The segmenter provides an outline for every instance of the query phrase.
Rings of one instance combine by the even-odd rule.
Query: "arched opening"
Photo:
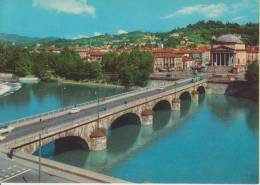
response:
[[[153,128],[155,131],[160,129],[162,128],[168,123],[171,116],[171,105],[167,100],[164,100],[160,101],[155,105],[153,109],[154,113],[153,118]]]
[[[138,115],[134,113],[128,113],[119,117],[115,120],[112,123],[109,129],[108,130],[108,152],[113,153],[121,153],[127,151],[135,142],[139,134],[141,127],[141,121]]]
[[[179,97],[181,101],[181,106],[180,113],[181,117],[183,117],[187,115],[190,109],[191,105],[191,94],[188,92],[186,91],[182,93]]]
[[[204,86],[200,86],[197,88],[197,92],[200,94],[205,94],[205,90]]]
[[[190,101],[191,99],[191,94],[188,92],[186,91],[182,93],[179,97],[181,101]]]
[[[76,136],[67,136],[53,141],[49,143],[42,146],[40,151],[40,148],[33,153],[33,155],[37,155],[38,156],[40,155],[45,158],[51,158],[56,156],[57,155],[71,151],[79,150],[83,150],[88,151],[89,149],[88,145],[85,140],[80,137]]]
[[[166,100],[162,100],[158,102],[157,102],[155,106],[154,105],[153,110],[154,112],[159,111],[167,110],[171,110],[171,104]]]

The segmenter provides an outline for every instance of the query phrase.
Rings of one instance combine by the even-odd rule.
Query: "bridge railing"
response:
[[[65,112],[73,108],[75,105],[71,105],[69,106],[68,106],[54,110],[29,116],[22,118],[10,121],[1,123],[1,124],[6,125],[12,125],[17,124],[31,120],[38,119],[39,119],[40,122],[41,117],[42,119],[47,116],[48,116],[47,120],[48,119],[56,117],[51,115],[57,115],[57,113],[60,113]],[[156,88],[157,87],[150,87],[146,88],[143,88],[134,90],[127,92],[114,95],[100,98],[100,103],[102,103],[102,101],[106,101],[111,100],[117,98],[121,98],[128,95],[132,95],[142,93],[146,91],[152,90]],[[98,100],[96,99],[94,100],[78,104],[76,106],[80,108],[82,108],[85,106],[89,106],[87,105],[98,103]]]
[[[65,114],[66,112],[74,107],[74,105],[70,105],[62,108],[50,111],[44,113],[40,113],[35,115],[26,117],[19,119],[14,120],[2,123],[0,124],[6,125],[23,126],[19,124],[22,123],[24,123],[30,120],[34,120],[35,123],[38,118],[38,121],[40,121],[40,119],[50,119],[58,116],[58,113],[63,113]],[[106,101],[105,103],[110,100],[114,100],[116,98],[122,98],[129,95],[133,95],[138,94],[152,90],[153,90],[159,87],[147,87],[145,88],[138,89],[131,91],[127,92],[106,97],[99,98],[101,99],[100,104],[105,102]],[[97,104],[98,102],[98,100],[97,99],[83,103],[77,104],[76,106],[80,108],[83,108],[92,104]],[[162,86],[166,87],[169,86],[186,82],[191,81],[195,78],[189,78],[187,79],[186,79],[175,81],[166,85],[165,84]],[[200,77],[196,80],[199,81],[204,80]]]
[[[86,122],[87,119],[89,123],[91,120],[95,120],[97,118],[98,114],[99,113],[94,113],[94,114],[82,117],[78,119],[73,118],[66,123],[51,128],[51,133],[54,133],[61,132],[68,129],[68,127],[76,127],[84,122]],[[108,110],[100,111],[99,116],[102,117],[110,114],[114,111],[119,111],[123,108],[124,109],[128,107],[129,105],[130,104],[124,104],[119,106],[118,106],[110,110]],[[47,129],[42,130],[44,131],[38,131],[32,134],[29,134],[26,138],[26,140],[30,139],[35,140],[35,138],[39,137],[40,134],[44,134],[44,133],[48,135],[49,134],[49,130]],[[153,97],[148,97],[144,99],[144,98],[134,102],[130,106],[134,106],[144,102],[153,100],[154,97],[152,96]],[[171,93],[181,90],[182,90],[183,87],[179,87],[172,89],[172,90],[161,93],[162,96]],[[16,144],[18,144],[24,139],[23,138],[16,140],[12,141],[9,143],[6,143],[7,147],[12,142],[12,146],[16,146]],[[197,85],[207,80],[199,80],[199,81],[189,84],[188,86],[195,85],[193,84]],[[185,82],[191,81],[191,79],[187,79]]]

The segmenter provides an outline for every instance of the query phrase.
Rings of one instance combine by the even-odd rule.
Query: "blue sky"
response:
[[[105,33],[118,34],[137,30],[154,32],[167,31],[177,27],[182,27],[200,20],[220,20],[226,22],[235,22],[243,24],[249,22],[258,22],[258,0],[0,0],[0,33],[10,33],[28,36],[44,37],[48,37],[52,36],[57,37],[76,38],[97,35]]]

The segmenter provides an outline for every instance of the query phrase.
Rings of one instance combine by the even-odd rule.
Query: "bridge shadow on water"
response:
[[[118,118],[113,122],[108,130],[108,153],[115,154],[121,153],[119,154],[121,154],[125,152],[130,148],[133,146],[137,139],[141,129],[141,122],[139,117],[135,114],[131,113],[126,113],[128,114],[123,115]]]
[[[69,164],[80,167],[83,167],[87,158],[88,158],[89,153],[89,149],[87,144],[84,140],[79,137],[72,136],[68,136],[68,137],[61,138],[56,140],[41,147],[41,151],[40,149],[36,150],[33,155],[39,156],[39,155],[44,158],[47,158],[59,161],[64,163]],[[72,155],[69,154],[72,153]],[[58,156],[58,158],[55,157]]]
[[[154,106],[153,111],[154,111],[153,120],[153,130],[156,131],[161,129],[165,127],[169,121],[171,117],[171,106],[169,102],[165,100],[159,102]]]

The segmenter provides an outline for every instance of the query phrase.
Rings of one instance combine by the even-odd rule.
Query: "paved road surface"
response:
[[[9,159],[5,156],[2,154],[0,154],[0,183],[4,183],[2,182],[9,183],[38,183],[39,181],[39,174],[38,169],[36,169],[20,163],[14,160]],[[41,177],[40,181],[43,182],[47,182],[56,183],[60,182],[61,183],[74,182],[61,178],[63,177],[59,177],[51,175],[50,175],[44,172],[41,172]]]
[[[168,91],[173,90],[176,88],[192,83],[192,80],[181,83],[179,83],[175,85],[169,86],[164,89],[160,90],[161,89],[155,89],[137,94],[133,94],[135,95],[125,98],[121,98],[116,100],[112,102],[109,102],[99,106],[92,107],[82,110],[78,113],[74,114],[68,114],[54,118],[49,119],[47,120],[42,120],[41,124],[40,122],[25,126],[18,128],[17,128],[10,133],[7,137],[3,143],[8,142],[27,135],[39,132],[43,128],[48,129],[59,126],[69,124],[73,121],[75,121],[83,117],[91,115],[96,114],[99,107],[99,111],[104,111],[104,109],[108,110],[125,104],[127,102],[135,101],[136,100],[141,99],[164,92]]]

